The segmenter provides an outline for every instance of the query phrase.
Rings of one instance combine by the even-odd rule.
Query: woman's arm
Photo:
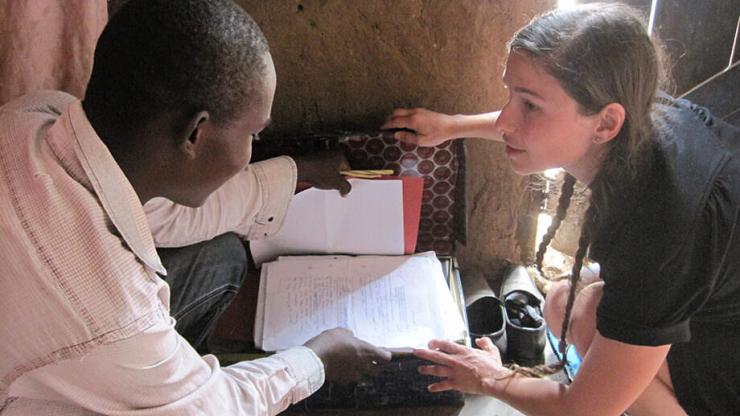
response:
[[[431,341],[429,350],[417,350],[415,354],[438,364],[419,368],[422,373],[446,377],[444,381],[430,385],[430,391],[441,391],[455,389],[471,393],[488,394],[508,403],[526,414],[537,415],[620,415],[638,398],[656,376],[659,368],[666,358],[670,345],[654,347],[636,346],[608,339],[597,333],[573,383],[568,386],[550,380],[511,375],[502,367],[498,352],[486,338],[479,345],[483,350],[474,350],[446,341]]]
[[[437,145],[454,138],[471,137],[500,141],[502,140],[500,132],[496,130],[495,123],[499,115],[499,111],[489,113],[470,115],[449,115],[420,108],[414,109],[397,109],[389,116],[381,127],[382,130],[395,129],[407,129],[412,131],[398,131],[393,134],[395,138],[402,141],[417,144],[424,147],[429,147]]]

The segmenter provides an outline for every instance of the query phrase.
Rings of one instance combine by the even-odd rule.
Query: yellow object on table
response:
[[[359,178],[363,178],[368,179],[377,178],[388,175],[393,175],[394,171],[391,169],[382,169],[380,170],[349,170],[341,171],[340,173],[345,176]]]

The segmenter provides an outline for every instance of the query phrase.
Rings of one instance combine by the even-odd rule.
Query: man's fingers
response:
[[[313,184],[316,188],[320,189],[329,190],[333,189],[338,191],[341,196],[345,196],[350,193],[352,187],[350,183],[343,175],[337,174],[331,178],[325,178],[320,181],[314,182]]]
[[[361,344],[363,348],[363,354],[368,357],[371,361],[381,365],[386,363],[390,361],[392,357],[391,351],[385,348],[375,346],[365,341],[357,339]]]
[[[340,333],[345,336],[354,336],[354,334],[353,330],[345,327],[336,327],[327,331],[334,331]]]
[[[378,358],[383,362],[389,362],[392,358],[392,352],[387,349],[383,348],[376,348]]]
[[[352,169],[349,163],[346,158],[342,155],[340,160],[338,164],[337,165],[337,169],[340,173],[342,171],[351,170]]]
[[[384,365],[390,361],[392,356],[391,351],[384,348],[377,347],[365,341],[358,339],[357,342],[362,345],[357,347],[363,349],[362,356],[362,360],[365,364],[365,372],[371,375],[377,375],[381,372]]]
[[[336,188],[339,191],[341,196],[346,196],[350,192],[352,187],[350,183],[345,178],[340,176],[341,177],[337,180],[339,181]]]
[[[365,370],[366,373],[373,376],[377,376],[382,370],[382,369],[384,362],[383,362],[376,360],[372,360],[366,365]]]

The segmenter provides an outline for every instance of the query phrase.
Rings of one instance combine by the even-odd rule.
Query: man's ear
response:
[[[180,137],[178,148],[191,160],[195,158],[204,139],[204,128],[210,119],[209,113],[206,111],[200,111],[191,116]]]
[[[596,129],[594,141],[601,143],[605,143],[616,137],[620,131],[624,123],[626,115],[624,107],[618,103],[608,103],[599,113],[599,122]]]

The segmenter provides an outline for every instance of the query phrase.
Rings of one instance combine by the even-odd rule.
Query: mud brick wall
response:
[[[278,85],[273,112],[274,123],[267,135],[281,136],[336,129],[367,131],[377,128],[394,107],[425,107],[448,113],[474,113],[499,109],[508,97],[500,81],[506,57],[505,44],[514,32],[536,14],[554,7],[556,0],[362,0],[237,0],[258,22],[269,40],[277,71]],[[477,269],[491,275],[502,268],[503,259],[520,259],[533,232],[528,216],[519,214],[528,212],[526,188],[528,180],[511,172],[500,144],[478,140],[466,140],[467,243],[454,248],[464,270]]]

